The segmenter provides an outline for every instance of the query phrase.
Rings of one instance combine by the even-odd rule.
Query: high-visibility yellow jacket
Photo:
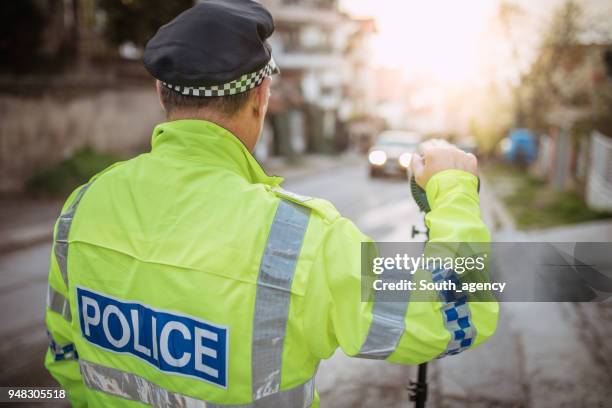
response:
[[[445,316],[441,302],[414,302],[395,317],[376,312],[376,302],[361,302],[360,244],[369,240],[348,219],[341,217],[329,202],[289,193],[280,188],[281,178],[267,176],[242,143],[225,129],[207,121],[183,120],[159,124],[154,130],[151,152],[112,166],[70,195],[55,228],[50,270],[46,322],[51,342],[44,364],[67,392],[74,406],[109,406],[306,407],[319,405],[313,381],[320,360],[330,357],[339,346],[349,356],[385,359],[394,363],[415,364],[475,346],[491,336],[496,326],[498,308],[496,302],[455,305],[461,328]],[[487,242],[490,236],[480,217],[475,176],[457,171],[445,171],[433,177],[426,188],[432,210],[426,217],[431,240]]]

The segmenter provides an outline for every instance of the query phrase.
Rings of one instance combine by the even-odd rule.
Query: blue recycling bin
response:
[[[529,129],[521,128],[516,128],[511,131],[508,137],[510,141],[510,148],[504,153],[507,160],[513,163],[529,165],[537,158],[537,145],[535,136]]]

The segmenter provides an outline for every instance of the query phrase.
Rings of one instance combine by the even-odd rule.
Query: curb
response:
[[[516,231],[516,224],[512,216],[502,201],[493,191],[489,190],[488,186],[490,183],[485,175],[481,175],[481,208],[485,206],[488,210],[488,220],[491,225],[488,225],[492,228],[492,232],[505,231]]]

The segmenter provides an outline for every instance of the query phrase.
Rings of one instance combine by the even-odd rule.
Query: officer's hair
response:
[[[201,97],[189,95],[184,95],[178,92],[172,90],[162,85],[160,87],[161,101],[165,108],[167,115],[171,115],[175,110],[197,110],[202,108],[212,110],[225,116],[231,117],[240,111],[247,103],[253,91],[253,89],[240,93],[226,96],[210,97]]]

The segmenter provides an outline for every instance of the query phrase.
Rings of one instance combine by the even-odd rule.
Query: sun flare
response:
[[[479,52],[482,41],[482,35],[496,2],[488,0],[457,1],[449,0],[410,1],[402,0],[385,0],[373,2],[368,0],[351,0],[346,8],[357,14],[374,17],[377,21],[378,33],[373,42],[374,48],[374,64],[381,66],[401,68],[407,76],[414,75],[424,75],[445,83],[454,83],[468,80],[478,74]]]

